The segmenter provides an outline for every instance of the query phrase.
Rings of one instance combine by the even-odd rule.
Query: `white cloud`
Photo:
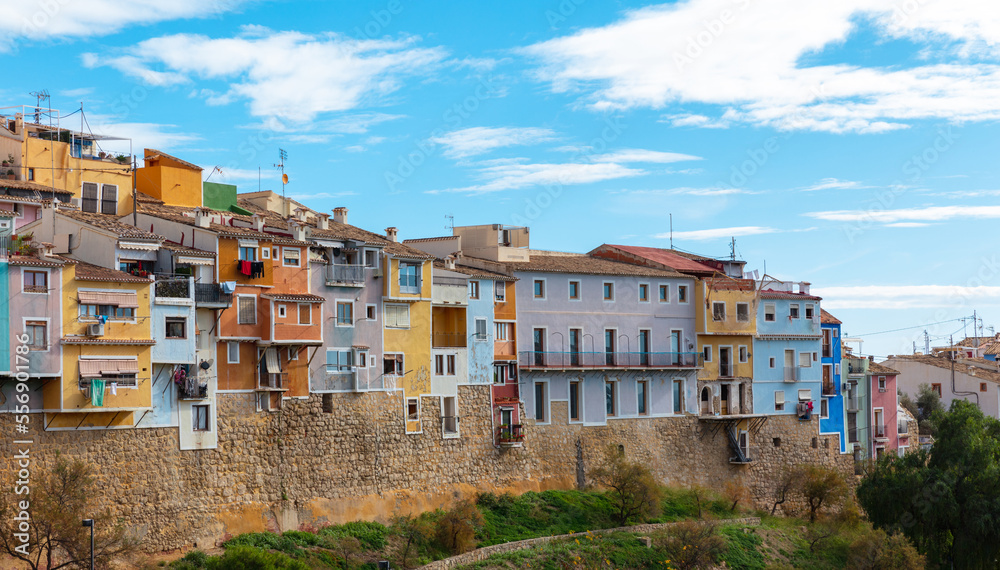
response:
[[[664,116],[660,122],[667,122],[676,127],[722,128],[726,128],[730,126],[731,122],[724,118],[714,119],[705,115],[681,113],[683,114],[672,114]]]
[[[429,193],[448,192],[485,193],[506,190],[511,190],[537,186],[558,186],[583,184],[643,175],[645,171],[611,163],[523,163],[508,159],[490,163],[477,169],[477,177],[484,181],[480,184],[465,187],[431,192]]]
[[[225,183],[234,184],[240,181],[254,181],[259,180],[270,181],[279,179],[279,172],[271,168],[258,170],[254,169],[247,169],[231,168],[223,166],[219,166],[219,171],[213,172],[215,165],[202,165],[204,178],[208,178],[211,174],[211,181]]]
[[[194,141],[201,140],[202,136],[189,132],[177,132],[178,125],[166,124],[131,122],[117,122],[114,118],[104,115],[87,113],[87,122],[93,134],[131,139],[133,152],[143,148],[154,148],[166,151],[173,149],[181,148]],[[107,150],[112,149],[117,152],[129,152],[129,141],[117,141],[109,140],[100,142],[101,148]]]
[[[869,210],[843,210],[812,212],[803,215],[816,219],[840,222],[860,222],[889,224],[899,222],[936,222],[960,218],[967,219],[991,219],[1000,218],[1000,206],[980,206],[973,208],[966,206],[933,206],[921,208],[909,208],[890,210],[873,209]]]
[[[813,293],[823,298],[823,307],[829,309],[921,309],[935,307],[950,307],[970,305],[980,303],[995,305],[1000,303],[1000,287],[992,286],[913,285],[871,285],[867,286],[842,286],[816,287],[812,289]]]
[[[752,3],[727,0],[690,0],[629,11],[618,22],[529,46],[521,51],[540,62],[536,77],[551,84],[552,91],[582,93],[584,101],[597,110],[643,107],[658,109],[697,102],[717,107],[718,117],[701,114],[667,114],[664,119],[679,126],[721,126],[738,123],[789,130],[876,133],[906,128],[911,120],[933,118],[961,122],[1000,119],[1000,67],[997,62],[1000,39],[1000,8],[994,3],[987,7],[978,0],[955,0],[945,3],[921,3],[911,18],[893,17],[894,4],[878,0],[847,0],[815,3],[798,0],[759,0]],[[994,60],[903,66],[867,67],[847,63],[803,64],[806,57],[843,44],[861,26],[868,24],[884,37],[903,37],[929,49],[959,45],[970,46],[964,53]]]
[[[239,99],[248,101],[251,115],[300,124],[312,121],[320,114],[347,111],[379,103],[400,88],[404,77],[424,74],[441,63],[447,55],[443,49],[415,47],[418,38],[371,40],[357,40],[334,34],[306,34],[292,31],[278,32],[258,27],[247,27],[239,37],[215,38],[192,34],[177,34],[144,40],[122,55],[104,58],[91,54],[82,60],[89,67],[107,65],[156,85],[172,85],[194,81],[219,81],[227,83],[227,90],[210,98],[217,104]]]
[[[11,48],[18,39],[38,40],[55,38],[86,37],[112,34],[130,25],[146,25],[169,20],[207,17],[229,11],[243,4],[243,0],[173,0],[166,2],[151,0],[132,0],[126,6],[112,0],[78,0],[26,1],[4,2],[4,14],[0,21],[0,52]]]
[[[813,191],[851,189],[860,189],[871,188],[867,186],[855,181],[840,180],[836,178],[824,178],[817,183],[801,189],[802,191],[809,192]]]
[[[657,151],[641,149],[624,149],[604,154],[590,156],[589,158],[596,162],[631,163],[637,162],[654,163],[668,163],[693,160],[702,160],[702,158],[696,156],[678,153]]]
[[[622,194],[630,196],[674,196],[679,195],[702,196],[722,196],[746,194],[758,194],[759,192],[750,191],[743,188],[729,187],[705,187],[701,188],[685,187],[679,187],[681,188],[644,190],[622,190],[609,192],[612,194]]]
[[[811,231],[817,228],[810,228],[795,230],[784,230],[770,227],[754,226],[743,226],[739,227],[720,228],[701,230],[673,232],[672,237],[676,240],[682,240],[703,241],[715,239],[746,236],[777,233]],[[671,237],[671,233],[661,233],[654,236],[656,238],[663,239],[667,239]]]
[[[439,135],[429,140],[445,147],[443,152],[444,156],[454,159],[463,158],[486,153],[499,148],[514,146],[532,145],[556,139],[556,134],[550,129],[527,127],[523,128],[509,127],[471,127]]]
[[[885,227],[896,228],[913,228],[928,227],[934,224],[919,222],[897,222],[895,223],[891,223],[885,224]]]

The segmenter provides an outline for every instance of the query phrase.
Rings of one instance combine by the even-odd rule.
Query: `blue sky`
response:
[[[989,327],[1000,303],[1000,270],[993,237],[1000,212],[996,125],[1000,109],[1000,5],[971,1],[909,0],[809,3],[793,0],[699,0],[662,4],[576,0],[434,5],[403,0],[372,2],[193,0],[131,2],[128,10],[99,0],[18,2],[0,22],[0,48],[6,73],[1,93],[5,105],[34,104],[33,91],[47,89],[64,116],[83,106],[93,131],[131,137],[134,150],[158,148],[203,166],[214,180],[236,183],[242,192],[263,189],[277,189],[277,148],[287,149],[288,194],[321,211],[347,205],[351,223],[377,231],[397,225],[403,238],[445,234],[449,214],[457,225],[500,223],[531,225],[533,248],[586,251],[604,242],[668,247],[671,213],[676,247],[709,255],[728,255],[731,236],[747,265],[783,279],[808,280],[851,335],[926,325],[932,337],[963,332],[961,319],[977,310]],[[880,355],[909,352],[922,327],[901,332],[866,336],[863,351]],[[65,125],[79,129],[79,114],[65,118]]]

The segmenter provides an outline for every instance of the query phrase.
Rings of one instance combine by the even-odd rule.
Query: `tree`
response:
[[[476,533],[483,526],[484,522],[482,514],[473,502],[466,500],[458,503],[454,508],[447,512],[438,520],[436,534],[437,541],[449,552],[453,555],[461,554],[474,548],[476,544]]]
[[[898,533],[888,534],[882,530],[873,530],[861,536],[850,545],[847,566],[848,570],[922,570],[926,565],[926,560],[909,541],[904,535]]]
[[[945,410],[939,395],[927,384],[921,384],[918,388],[918,394],[914,406],[916,409],[914,416],[918,421],[919,430],[922,435],[935,435],[936,429],[933,419],[935,413],[939,412],[943,413]]]
[[[641,463],[628,461],[616,445],[610,444],[604,449],[604,463],[591,473],[594,480],[608,489],[614,511],[613,518],[623,526],[631,520],[647,519],[659,514],[662,492],[647,466]]]
[[[846,483],[841,475],[834,470],[816,465],[808,465],[800,468],[801,474],[799,482],[799,489],[808,506],[810,522],[815,522],[822,509],[826,506],[837,503],[845,496],[847,488]]]
[[[785,469],[775,483],[773,494],[773,504],[770,515],[774,515],[778,506],[784,504],[795,489],[799,488],[802,472],[798,469]]]
[[[425,517],[415,517],[411,515],[395,515],[390,528],[396,539],[391,549],[397,566],[404,568],[412,568],[418,566],[418,557],[420,550],[428,544],[434,532],[431,522]]]
[[[673,524],[669,528],[653,535],[654,544],[672,561],[670,567],[680,570],[703,568],[714,568],[726,549],[726,542],[718,533],[715,524],[687,521]]]
[[[741,481],[734,479],[730,479],[725,483],[723,490],[723,494],[730,503],[730,511],[735,512],[740,502],[748,502],[749,498],[749,492],[746,486]]]
[[[873,525],[888,532],[902,531],[933,564],[966,568],[993,567],[1000,551],[1000,488],[996,483],[1000,478],[1000,421],[983,415],[977,406],[963,400],[955,400],[947,413],[937,412],[930,418],[937,428],[937,435],[930,452],[920,451],[901,456],[887,455],[880,459],[861,482],[857,491],[859,501]]]
[[[32,570],[82,567],[90,564],[90,530],[80,525],[83,519],[94,518],[94,554],[97,567],[106,568],[114,561],[134,552],[138,543],[128,535],[123,524],[113,519],[108,512],[94,513],[90,498],[94,495],[95,483],[88,465],[79,460],[69,461],[57,455],[55,464],[51,471],[38,472],[38,479],[31,482],[29,494],[8,494],[0,506],[0,551],[23,562]],[[21,512],[27,512],[30,521],[14,520],[25,517]],[[27,541],[20,541],[18,535],[26,535]]]

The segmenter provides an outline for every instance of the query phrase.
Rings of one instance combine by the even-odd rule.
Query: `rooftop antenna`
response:
[[[205,182],[208,182],[214,173],[218,172],[219,174],[224,176],[224,174],[220,166],[216,165],[205,180]]]
[[[731,260],[735,262],[735,253],[736,249],[735,244],[735,237],[731,237]]]
[[[44,90],[28,93],[31,95],[36,96],[35,120],[35,124],[40,124],[40,112],[41,110],[40,105],[41,101],[50,100],[50,94],[46,89],[42,89]]]
[[[929,354],[931,353],[930,348],[930,338],[928,333],[926,329],[925,329],[923,333],[924,335],[924,354],[930,355]]]
[[[283,216],[287,217],[289,215],[288,210],[288,205],[285,193],[285,187],[288,181],[288,178],[284,170],[285,164],[284,164],[287,159],[287,152],[283,149],[279,147],[279,158],[280,162],[278,164],[274,164],[273,166],[280,169],[282,174],[282,188],[283,210]]]
[[[453,233],[454,227],[454,215],[452,214],[448,214],[444,216],[448,222],[448,224],[446,224],[445,229],[450,229]]]
[[[674,246],[673,245],[673,238],[672,217],[672,213],[669,214],[670,230],[670,249],[672,250]]]

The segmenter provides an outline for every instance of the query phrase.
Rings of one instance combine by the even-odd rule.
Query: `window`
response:
[[[240,358],[239,343],[235,341],[228,341],[227,344],[227,363],[232,364],[237,364],[240,362]]]
[[[409,305],[395,305],[385,304],[383,310],[384,326],[387,328],[409,328],[410,324],[409,315]]]
[[[187,318],[177,318],[167,317],[165,320],[165,337],[169,339],[186,339],[186,328]]]
[[[275,260],[279,259],[279,249],[276,245],[272,248],[273,250],[272,255],[271,255]]]
[[[495,281],[494,284],[495,302],[505,302],[505,282],[501,281]]]
[[[28,170],[27,178],[30,182],[31,181],[35,180],[34,169],[33,167],[29,167]]]
[[[383,374],[389,376],[402,376],[405,374],[404,361],[404,355],[400,353],[395,354],[385,354],[383,358]]]
[[[107,184],[103,184],[102,187],[101,208],[100,209],[102,214],[113,215],[117,214],[117,197],[118,189],[117,185]]]
[[[480,285],[479,281],[472,280],[474,281],[469,281],[469,299],[480,299]]]
[[[536,422],[545,423],[547,420],[547,387],[545,382],[535,382],[534,387],[534,409]]]
[[[673,380],[673,411],[676,415],[682,413],[684,408],[683,395],[684,397],[683,380]]]
[[[877,379],[877,384],[879,392],[883,392],[883,394],[886,390],[886,380],[885,376],[878,376]]]
[[[348,373],[352,372],[354,365],[353,351],[345,348],[331,348],[327,350],[327,373]]]
[[[639,415],[647,415],[648,397],[648,381],[637,381],[637,410]]]
[[[664,303],[669,303],[670,301],[669,289],[669,285],[659,285],[659,302]]]
[[[271,403],[270,392],[258,392],[256,400],[257,407],[257,411],[271,411]]]
[[[545,281],[540,279],[536,279],[533,283],[533,292],[534,298],[539,299],[545,299]]]
[[[79,304],[79,316],[82,318],[89,318],[93,319],[102,316],[111,319],[133,319],[135,316],[135,309],[130,307],[120,307],[112,305]]]
[[[261,253],[262,259],[270,259],[271,257],[271,253],[270,248],[261,248]]]
[[[333,394],[329,393],[323,393],[322,396],[322,413],[333,413],[334,409],[333,400]]]
[[[301,325],[307,325],[311,324],[312,309],[312,305],[307,303],[298,304],[298,323]]]
[[[500,384],[504,384],[508,382],[517,382],[517,364],[514,360],[507,363],[494,363],[494,383]]]
[[[194,431],[210,431],[209,412],[209,405],[194,405],[192,408],[192,422]]]
[[[808,389],[799,389],[798,392],[798,400],[802,402],[811,400],[811,391]]]
[[[287,350],[287,357],[289,361],[293,361],[298,360],[299,354],[299,349],[290,347]]]
[[[607,329],[605,332],[605,365],[615,365],[616,349],[617,331],[613,329]]]
[[[703,358],[704,362],[712,362],[712,347],[709,345],[703,345]]]
[[[772,369],[774,369],[776,365],[776,361],[775,357],[770,357],[769,360],[769,367]]]
[[[748,350],[747,346],[739,346],[738,350],[739,358],[739,363],[744,363],[748,362]]]
[[[435,356],[435,375],[444,375],[444,355],[439,354]]]
[[[484,318],[476,318],[474,322],[475,322],[475,339],[481,341],[487,340],[487,320]]]
[[[348,302],[339,301],[336,303],[337,315],[337,319],[336,324],[339,326],[353,326],[353,302]]]
[[[48,273],[45,271],[25,270],[23,274],[23,291],[27,293],[47,293],[48,291],[47,281]]]
[[[612,417],[616,415],[617,408],[616,395],[616,382],[612,381],[605,381],[606,416]]]
[[[420,265],[413,263],[405,263],[401,262],[399,265],[399,281],[400,293],[405,293],[416,294],[420,293],[420,285],[418,275]]]
[[[366,316],[367,320],[373,321],[377,320],[377,305],[371,304],[366,305]]]
[[[499,341],[503,341],[510,340],[510,334],[509,336],[510,327],[510,323],[497,322],[499,323],[495,323],[495,340]]]
[[[603,299],[606,301],[614,301],[614,284],[606,281],[603,285]]]
[[[569,281],[569,300],[580,300],[580,287],[581,285],[579,281]]]
[[[725,321],[726,317],[726,306],[724,302],[713,302],[712,306],[713,308],[713,321]]]
[[[775,411],[783,411],[785,402],[784,391],[780,390],[776,390],[774,394],[774,403]]]
[[[982,392],[986,392],[987,390],[987,383],[980,383],[980,391]]]
[[[814,305],[810,304],[806,304],[805,307],[805,318],[810,320],[814,318]]]
[[[282,265],[288,267],[300,267],[300,250],[296,248],[282,248]]]
[[[238,324],[256,324],[256,297],[252,296],[240,295],[238,298]]]
[[[407,398],[407,421],[419,421],[419,398]]]
[[[82,186],[81,209],[83,212],[98,213],[99,194],[97,183],[83,182]]]
[[[764,320],[767,322],[774,322],[776,317],[776,309],[775,304],[771,303],[766,303],[764,306]]]
[[[678,285],[677,290],[677,294],[678,302],[683,303],[688,303],[688,286],[684,285]]]
[[[368,358],[368,353],[365,351],[358,351],[356,361],[358,366],[363,367],[368,367],[370,366]],[[371,364],[375,363],[373,358],[371,363]]]
[[[649,284],[639,284],[638,290],[639,298],[639,302],[649,302]]]
[[[749,303],[737,303],[736,306],[737,313],[736,314],[736,318],[738,322],[749,322]]]
[[[789,309],[789,318],[794,319],[799,319],[799,305],[796,303],[793,304],[790,304]]]
[[[829,418],[829,403],[828,399],[823,398],[825,399],[821,399],[820,406],[820,418]]]
[[[372,268],[378,268],[378,259],[377,252],[373,250],[364,250],[364,258],[365,266]]]
[[[278,308],[278,314],[279,318],[286,318],[287,314],[287,309],[285,305],[279,303]]]
[[[452,376],[456,375],[456,357],[454,354],[444,355],[439,354],[435,356],[435,374],[441,376],[443,375]]]
[[[811,353],[803,352],[799,352],[799,367],[808,368],[812,366],[812,357]]]
[[[825,328],[822,331],[822,353],[824,358],[832,358],[833,354],[832,347],[832,334],[833,330]]]
[[[28,341],[27,343],[29,350],[38,351],[44,351],[48,349],[47,321],[27,321],[25,324],[25,332],[28,336]]]
[[[571,381],[569,384],[569,411],[570,421],[580,421],[580,381]]]
[[[253,247],[239,246],[239,261],[257,261],[257,248]]]

